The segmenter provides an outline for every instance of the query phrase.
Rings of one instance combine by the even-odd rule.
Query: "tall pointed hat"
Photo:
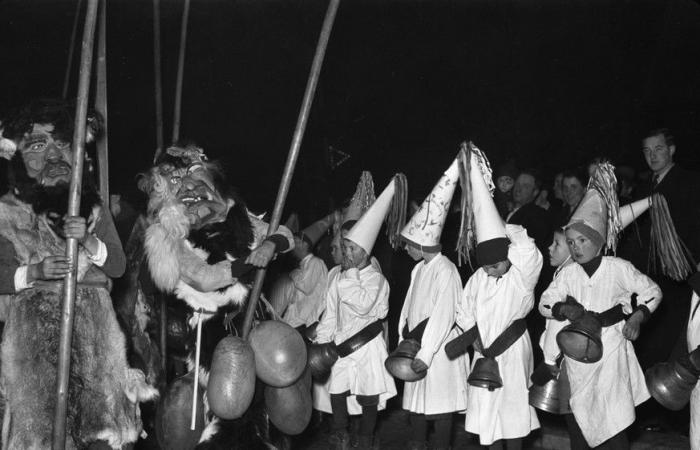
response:
[[[409,245],[430,252],[441,251],[440,238],[450,206],[459,178],[458,158],[455,159],[420,206],[413,215],[401,232],[401,238]]]
[[[296,212],[292,212],[287,219],[284,224],[288,229],[294,233],[298,232],[300,227],[299,222],[299,217],[297,213]]]
[[[586,193],[565,228],[577,231],[585,236],[599,246],[604,246],[610,250],[616,251],[618,235],[622,228],[617,193],[617,182],[614,171],[614,166],[606,161],[598,164],[592,176],[589,181]]]
[[[335,213],[331,213],[300,231],[301,238],[308,242],[310,246],[314,246],[335,222]]]
[[[623,229],[630,225],[634,221],[642,214],[648,210],[651,204],[651,197],[646,197],[646,198],[632,202],[620,207],[620,216],[621,228]]]
[[[407,199],[407,183],[404,174],[396,174],[392,180],[373,204],[349,231],[346,238],[363,248],[369,256],[373,248],[382,224],[386,218],[390,244],[394,247],[398,244],[399,233],[405,222]]]
[[[479,149],[470,142],[468,146],[470,155],[470,176],[472,200],[472,208],[476,233],[476,254],[478,264],[482,266],[494,264],[507,259],[510,241],[506,236],[504,223],[498,212],[492,197],[495,187],[492,180],[492,172],[487,158]]]

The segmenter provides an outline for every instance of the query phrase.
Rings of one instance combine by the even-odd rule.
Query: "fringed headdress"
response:
[[[656,271],[657,259],[663,274],[677,281],[684,281],[692,273],[696,263],[687,247],[683,242],[675,229],[665,197],[658,193],[654,193],[651,198],[651,233],[649,257],[649,266],[652,271]]]

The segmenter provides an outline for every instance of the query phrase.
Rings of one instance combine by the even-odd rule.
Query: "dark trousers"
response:
[[[565,417],[570,438],[571,450],[588,450],[592,448],[587,443],[578,424],[577,423],[573,414],[566,414]],[[598,446],[594,447],[595,449],[606,450],[628,450],[630,447],[626,432],[626,429],[622,431]]]
[[[432,415],[419,414],[415,413],[410,413],[409,419],[411,427],[412,440],[418,442],[423,442],[427,440],[428,422],[433,422],[434,430],[431,440],[431,448],[440,449],[449,447],[451,438],[453,414],[449,413]]]
[[[378,410],[379,396],[375,395],[367,396],[357,395],[356,397],[358,402],[362,408],[362,415],[358,432],[358,436],[369,436],[373,435],[376,423]],[[349,421],[349,416],[347,408],[347,398],[350,394],[350,391],[338,394],[331,394],[331,405],[333,416],[333,427],[334,431],[340,431],[347,430]]]

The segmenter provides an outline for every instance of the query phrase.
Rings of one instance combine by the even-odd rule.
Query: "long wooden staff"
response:
[[[94,35],[98,4],[98,0],[88,0],[81,50],[81,59],[74,131],[72,143],[72,171],[69,193],[68,216],[79,216],[82,185],[82,179],[85,148],[86,121],[94,43]],[[65,449],[67,405],[72,335],[74,318],[74,308],[76,289],[78,245],[77,239],[69,238],[66,245],[66,255],[70,262],[71,268],[64,281],[64,289],[59,347],[55,415],[53,427],[53,450],[61,450]]]
[[[327,46],[340,0],[330,0],[324,20],[306,87],[298,119],[288,155],[269,226],[268,236],[275,232],[279,225],[283,209],[289,189],[309,115]],[[248,305],[242,331],[242,338],[247,340],[266,272],[265,267],[257,271],[255,280]]]
[[[66,100],[70,82],[70,76],[73,62],[73,58],[78,26],[82,0],[77,0],[76,6],[70,41],[68,51],[68,55],[66,69],[64,77],[64,82],[62,92],[62,98]]]
[[[160,0],[153,0],[153,44],[154,64],[155,98],[156,132],[156,150],[154,158],[154,162],[157,160],[164,147],[163,118],[162,83],[161,54],[161,39],[160,16]]]
[[[181,27],[180,42],[177,77],[175,95],[174,112],[172,138],[173,143],[179,139],[181,112],[182,91],[184,72],[184,65],[186,49],[188,21],[190,5],[190,0],[185,0],[184,3]]]
[[[110,203],[109,180],[108,125],[108,115],[107,106],[108,102],[107,91],[106,52],[106,16],[107,0],[101,0],[98,33],[98,50],[97,48],[95,108],[97,112],[101,114],[104,121],[102,137],[96,141],[99,181],[99,189],[102,202],[105,207],[109,207]]]

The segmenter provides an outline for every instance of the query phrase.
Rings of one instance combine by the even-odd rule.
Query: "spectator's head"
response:
[[[525,170],[520,173],[516,179],[513,189],[513,200],[516,206],[520,207],[534,201],[539,193],[541,186],[541,182],[533,170]]]
[[[562,181],[563,183],[563,172],[560,172],[555,175],[553,185],[553,193],[555,198],[559,200],[564,201],[563,190]]]
[[[585,174],[579,170],[574,170],[570,171],[564,171],[562,178],[562,193],[564,198],[564,202],[572,209],[576,208],[584,196],[588,180]]]
[[[505,194],[509,194],[513,187],[518,174],[517,170],[514,163],[511,160],[505,163],[500,165],[495,172],[495,176],[494,177],[498,190]]]
[[[646,134],[642,141],[642,150],[646,161],[649,167],[655,175],[660,175],[673,165],[673,158],[676,149],[673,135],[668,128],[660,128],[652,130]]]

